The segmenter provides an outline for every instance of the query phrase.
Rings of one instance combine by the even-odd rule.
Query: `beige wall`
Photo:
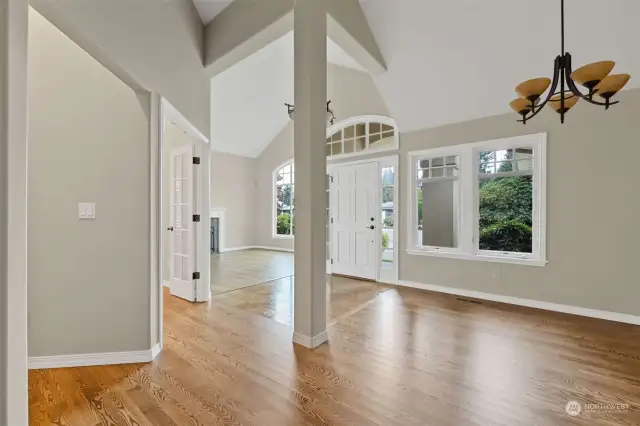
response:
[[[637,159],[640,155],[640,89],[619,94],[621,103],[608,111],[581,102],[567,115],[565,124],[561,125],[558,116],[551,111],[545,111],[525,126],[516,122],[517,116],[508,114],[409,133],[401,134],[401,161],[400,280],[445,286],[616,312],[640,315],[638,282],[636,267],[638,252],[640,205],[638,197]],[[408,151],[535,133],[548,131],[547,252],[549,264],[545,267],[539,267],[415,256],[406,254],[407,195],[406,164]],[[611,158],[604,164],[602,158]]]
[[[29,36],[29,124],[28,269],[29,355],[36,356],[146,350],[150,348],[149,265],[149,134],[148,105],[143,105],[134,92],[38,14],[31,10]],[[96,202],[96,220],[78,220],[78,202]]]
[[[289,249],[293,249],[293,239],[273,238],[272,234],[273,224],[273,181],[272,174],[275,169],[284,162],[293,159],[293,135],[294,125],[291,121],[276,137],[257,159],[257,211],[266,213],[256,216],[256,245]],[[331,105],[338,121],[354,116],[365,115],[379,115],[388,116],[389,112],[371,77],[366,73],[331,64],[328,66],[327,81],[327,99],[332,101]]]
[[[256,208],[256,159],[249,158],[213,151],[211,151],[211,175],[210,204],[212,208],[225,208],[225,223],[222,224],[224,236],[224,249],[243,247],[256,245],[256,217],[261,216]]]
[[[203,68],[203,26],[192,1],[124,0],[94,1],[76,0],[31,0],[31,5],[84,49],[131,86],[161,94],[208,138],[210,125],[210,81]]]

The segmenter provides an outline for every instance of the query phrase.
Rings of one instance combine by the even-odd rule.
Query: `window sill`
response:
[[[531,266],[544,267],[549,261],[539,259],[498,256],[494,256],[482,254],[473,254],[454,252],[414,249],[407,249],[406,252],[411,255],[415,255],[455,259],[479,261],[525,265]]]
[[[290,240],[294,239],[294,236],[292,235],[272,235],[272,238],[277,239],[281,239]]]

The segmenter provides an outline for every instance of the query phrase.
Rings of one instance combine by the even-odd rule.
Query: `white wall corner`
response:
[[[159,355],[162,350],[161,344],[159,343],[158,343],[152,347],[151,352],[151,360],[153,360]]]

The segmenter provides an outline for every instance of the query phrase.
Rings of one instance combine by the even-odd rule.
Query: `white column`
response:
[[[295,0],[294,13],[295,97],[294,134],[295,186],[295,237],[294,342],[312,349],[327,341],[326,322],[326,210],[326,165],[325,142],[326,138],[327,46],[327,10],[325,0]]]
[[[26,266],[27,250],[27,94],[26,86],[27,70],[28,0],[0,0],[0,316],[0,424],[22,426],[28,424],[27,363],[27,272]]]

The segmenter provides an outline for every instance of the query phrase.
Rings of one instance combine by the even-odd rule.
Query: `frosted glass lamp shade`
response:
[[[612,97],[625,86],[631,77],[629,74],[615,74],[605,77],[595,88],[596,94],[604,99],[609,99]]]
[[[616,63],[612,61],[601,61],[585,65],[572,72],[571,77],[576,83],[580,84],[589,89],[592,89],[606,77],[613,69]]]
[[[561,98],[560,94],[554,96],[550,99],[549,103],[554,110],[559,113],[565,113],[569,110],[576,105],[580,98],[572,94],[565,94],[564,105],[564,109],[562,106]]]
[[[547,89],[551,85],[551,80],[548,78],[538,78],[530,80],[520,83],[516,88],[516,93],[521,97],[530,101],[536,101]]]
[[[521,115],[525,115],[531,111],[532,107],[531,108],[531,103],[525,99],[521,98],[517,98],[510,102],[510,107],[516,112]]]

